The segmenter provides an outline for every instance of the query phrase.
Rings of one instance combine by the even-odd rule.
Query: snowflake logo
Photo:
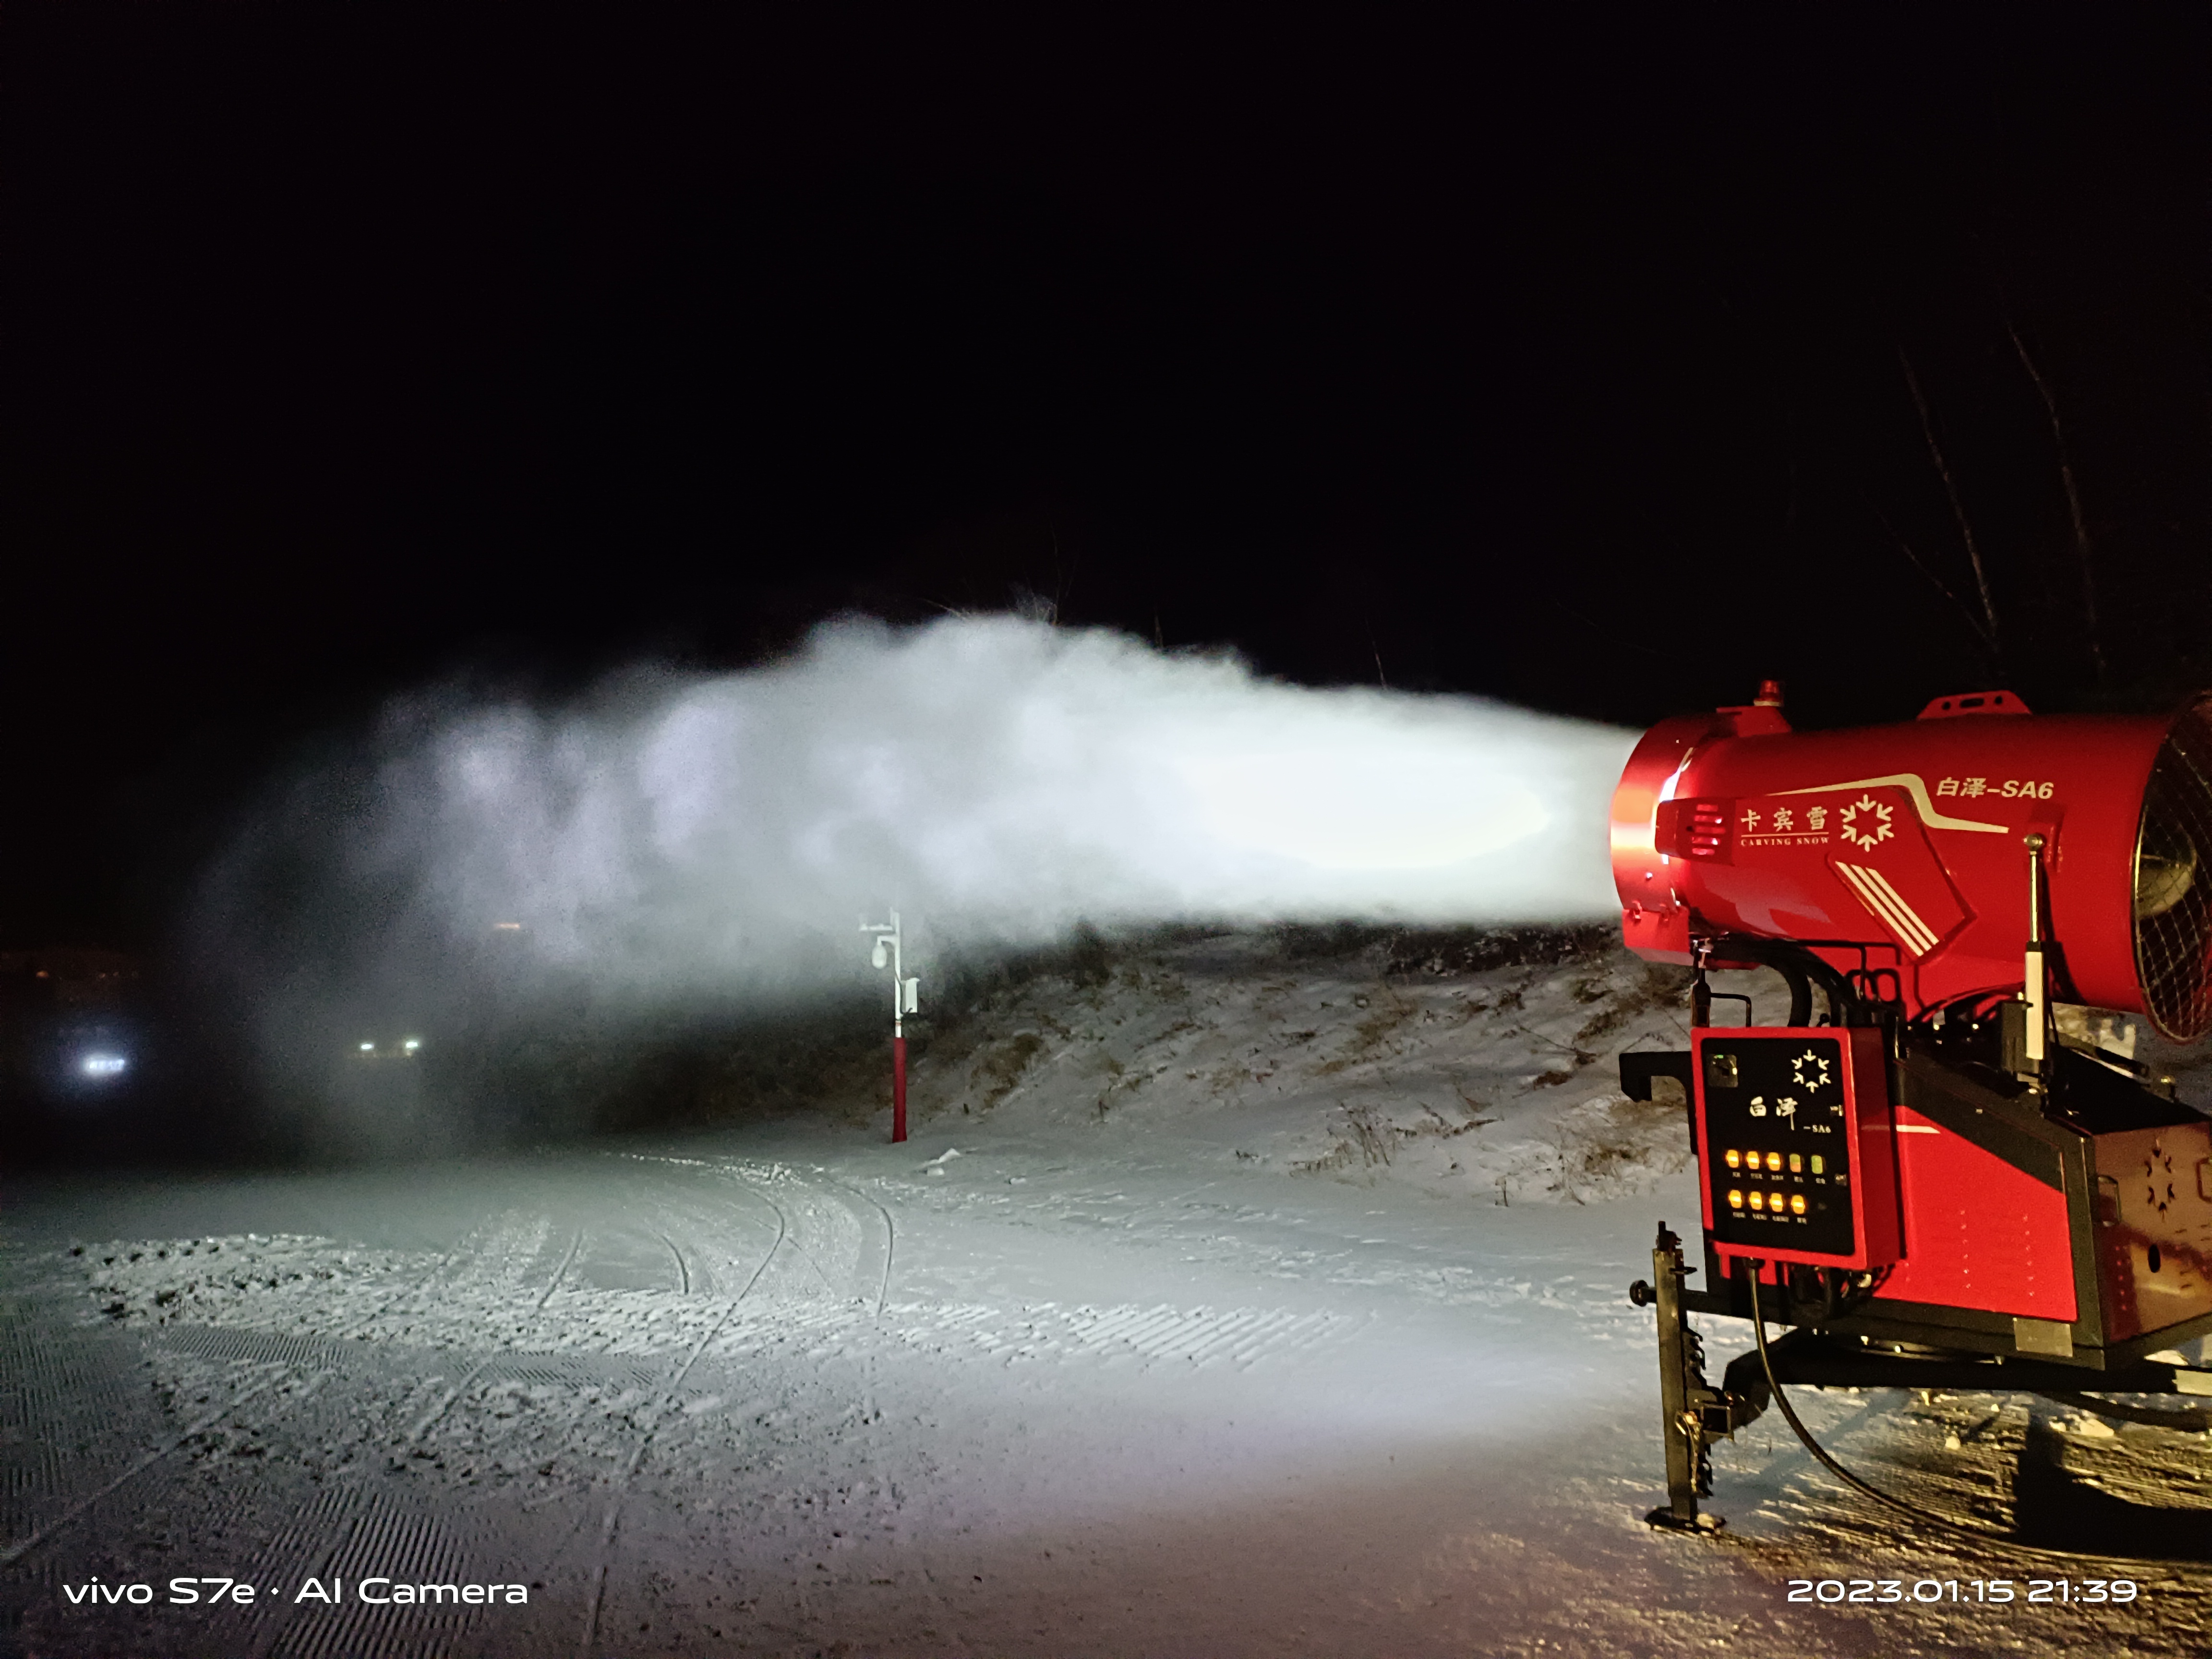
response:
[[[2170,1176],[2173,1170],[2173,1160],[2171,1153],[2165,1152],[2160,1142],[2154,1140],[2148,1157],[2144,1160],[2144,1172],[2147,1178],[2146,1203],[2154,1206],[2161,1216],[2166,1215],[2176,1195],[2175,1184],[2170,1180],[2166,1181],[2163,1198],[2159,1192],[2160,1173]]]
[[[1806,1053],[1796,1058],[1793,1063],[1793,1079],[1797,1085],[1810,1093],[1817,1092],[1829,1079],[1832,1068],[1829,1060],[1814,1050],[1808,1049]]]
[[[1864,849],[1870,849],[1893,836],[1893,808],[1887,805],[1876,802],[1869,796],[1863,796],[1859,800],[1844,807],[1838,822],[1843,839]]]

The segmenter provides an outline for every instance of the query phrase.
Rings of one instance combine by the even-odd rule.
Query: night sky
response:
[[[803,38],[615,6],[582,9],[12,5],[0,21],[0,538],[7,574],[8,808],[0,823],[0,945],[156,940],[193,866],[257,777],[400,689],[459,673],[554,696],[640,658],[713,669],[761,661],[841,609],[904,619],[1022,604],[1184,647],[1231,645],[1285,678],[1479,693],[1629,724],[1747,696],[1761,674],[1785,678],[1801,723],[1906,718],[1934,694],[2009,684],[2039,708],[2160,707],[2212,677],[2208,324],[2212,325],[2212,16],[2201,9],[1793,14],[1593,9],[1431,33],[1349,13],[1315,24],[1256,12],[1207,27],[1107,13],[967,30],[843,13]]]

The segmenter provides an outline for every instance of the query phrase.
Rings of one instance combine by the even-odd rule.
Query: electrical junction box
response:
[[[1826,1027],[1704,1028],[1693,1033],[1695,1135],[1702,1173],[1704,1226],[1718,1256],[1864,1270],[1889,1266],[1903,1255],[1897,1164],[1882,1035],[1875,1028]]]

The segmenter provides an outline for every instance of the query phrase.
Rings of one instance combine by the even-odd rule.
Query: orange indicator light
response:
[[[1733,1170],[1739,1169],[1742,1166],[1742,1156],[1737,1149],[1730,1148],[1725,1152],[1724,1157],[1727,1166]]]
[[[1765,1155],[1766,1168],[1771,1172],[1779,1173],[1784,1166],[1783,1154],[1771,1152]]]
[[[1778,1215],[1785,1209],[1785,1195],[1778,1190],[1769,1196],[1769,1208]]]
[[[1790,1207],[1792,1214],[1802,1215],[1806,1213],[1808,1207],[1807,1200],[1803,1194],[1792,1194],[1790,1199]]]
[[[1728,1202],[1732,1209],[1741,1210],[1744,1207],[1745,1199],[1743,1192],[1739,1189],[1730,1189],[1727,1195]]]
[[[1755,1189],[1748,1194],[1749,1206],[1755,1211],[1763,1210],[1765,1206],[1765,1196],[1763,1193]]]

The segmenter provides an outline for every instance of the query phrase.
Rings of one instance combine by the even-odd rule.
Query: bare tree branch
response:
[[[2005,326],[2021,364],[2035,386],[2045,409],[2052,435],[2070,516],[2075,555],[2081,573],[2085,618],[2090,653],[2099,684],[2106,678],[2106,661],[2102,649],[2093,562],[2093,549],[2056,399],[2008,313]]]
[[[1969,630],[1985,652],[1991,672],[2001,675],[2001,665],[1996,641],[1990,635],[1982,617],[1977,615],[1974,608],[1942,580],[1898,530],[1869,495],[1861,489],[1862,499],[1907,560],[1959,611]]]
[[[2000,630],[1986,567],[1934,427],[1930,411],[1908,356],[1900,345],[1898,357],[1919,417],[1927,447],[1945,489],[1974,574],[1983,615],[1983,626],[1977,630],[1987,642],[1999,675],[2003,669]]]

